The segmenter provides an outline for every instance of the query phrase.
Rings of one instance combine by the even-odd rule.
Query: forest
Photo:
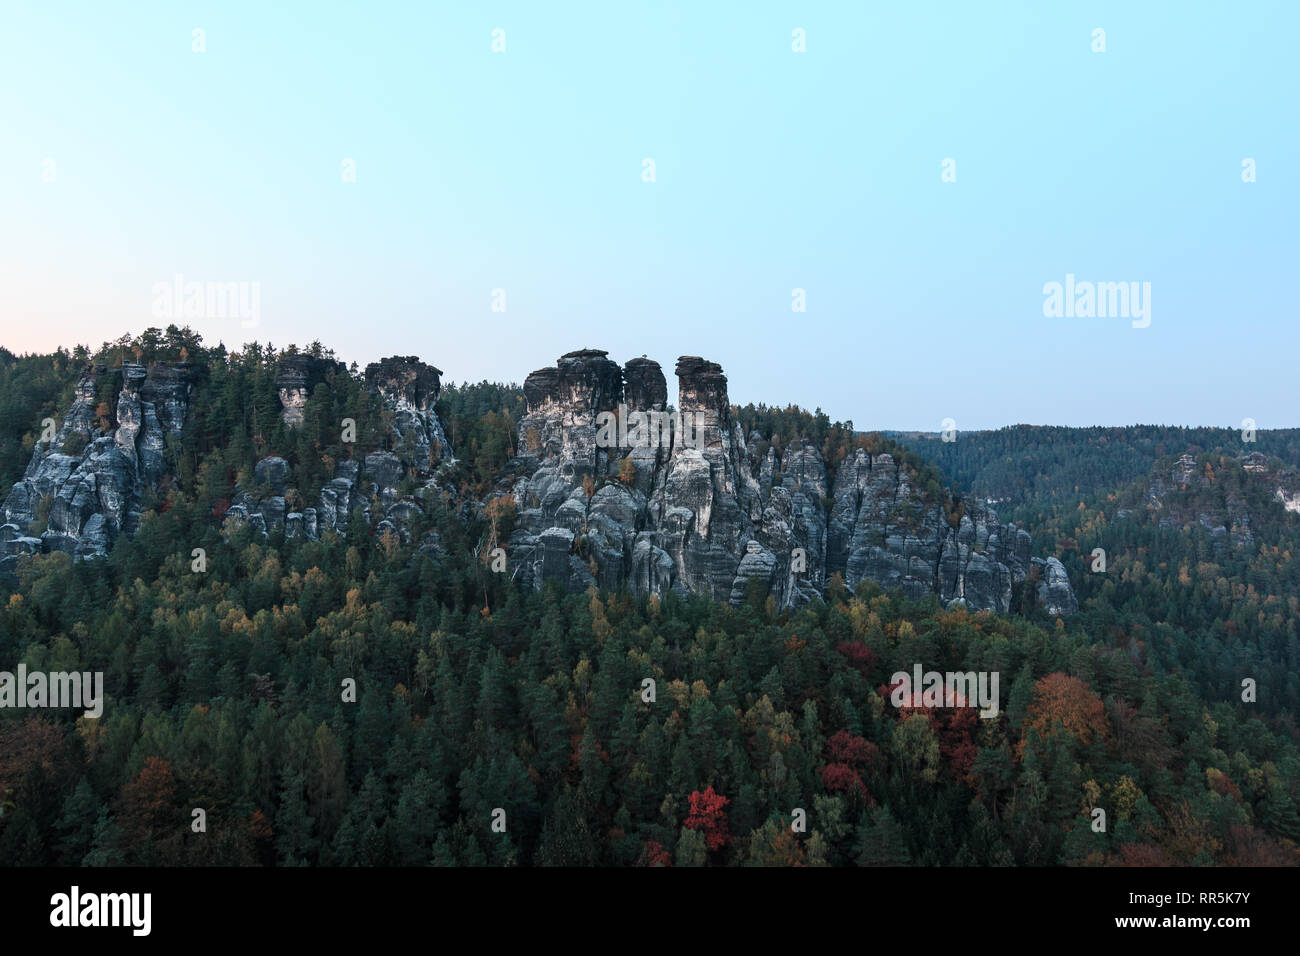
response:
[[[776,448],[802,436],[815,441],[832,469],[854,446],[893,451],[925,486],[941,484],[996,498],[1067,566],[1081,609],[1071,618],[966,611],[832,578],[824,600],[782,612],[755,590],[738,606],[691,597],[520,589],[476,558],[494,517],[473,506],[511,461],[523,392],[509,384],[446,385],[437,405],[458,461],[438,488],[426,488],[413,542],[432,530],[442,545],[435,553],[371,531],[360,512],[341,534],[309,542],[222,526],[221,505],[264,455],[285,456],[306,496],[328,479],[333,460],[385,446],[384,409],[365,390],[356,368],[331,374],[310,396],[302,428],[284,428],[274,390],[275,362],[288,351],[255,344],[232,353],[177,329],[47,356],[0,353],[0,484],[20,478],[44,418],[66,409],[78,371],[91,361],[191,361],[205,370],[169,480],[107,558],[79,562],[60,552],[23,557],[13,580],[0,584],[0,670],[103,671],[107,703],[99,721],[71,711],[0,711],[0,863],[8,865],[515,866],[955,866],[1294,865],[1300,861],[1300,653],[1296,522],[1242,468],[1225,430],[1023,428],[961,436],[957,443],[874,433],[794,408],[735,406],[732,416]],[[894,708],[890,675],[919,663],[938,671],[998,671],[1003,708],[994,720],[967,709]],[[1160,515],[1246,511],[1252,536],[1238,545],[1195,523],[1170,525],[1148,510],[1150,476],[1190,451],[1207,482],[1166,493]],[[1259,449],[1296,466],[1296,439],[1261,431]],[[343,448],[329,427],[344,410],[358,421],[358,448]],[[189,555],[205,548],[208,569],[195,574]],[[1242,700],[1242,678],[1258,683],[1258,700]],[[1106,571],[1092,571],[1094,547],[1107,551]],[[206,833],[191,829],[193,810],[205,811]]]

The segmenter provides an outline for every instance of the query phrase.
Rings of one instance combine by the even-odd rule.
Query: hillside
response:
[[[979,466],[959,475],[926,451],[801,409],[730,405],[721,367],[691,356],[678,361],[675,405],[657,364],[584,349],[514,385],[443,385],[440,370],[412,355],[346,368],[325,349],[209,348],[189,331],[171,329],[96,350],[17,358],[0,369],[0,461],[23,460],[5,497],[6,599],[0,612],[1,666],[104,673],[103,718],[53,710],[0,710],[0,859],[9,864],[522,865],[987,865],[1296,864],[1300,834],[1295,542],[1286,459],[1164,447],[1120,453],[1085,495],[1046,492],[1074,465],[1053,446],[1094,436],[1027,436],[1045,477],[1020,492],[1013,526],[968,489],[988,488]],[[982,720],[973,709],[897,706],[891,680],[915,667],[1001,675],[998,714]],[[608,444],[600,414],[619,407],[697,415],[666,444]],[[206,808],[208,834],[189,830],[191,808]],[[57,435],[42,442],[40,419],[54,415]],[[1257,700],[1242,700],[1242,677],[1258,682]],[[1092,571],[1093,548],[1107,550],[1106,571]],[[1104,833],[1089,826],[1096,807],[1109,815]]]

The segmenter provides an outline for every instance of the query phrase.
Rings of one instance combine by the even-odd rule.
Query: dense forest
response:
[[[1017,425],[991,431],[959,432],[951,442],[934,433],[886,433],[934,463],[951,481],[972,492],[1003,504],[1005,513],[1014,518],[1013,508],[1048,503],[1074,504],[1090,495],[1111,493],[1147,475],[1158,460],[1171,455],[1214,453],[1232,456],[1244,450],[1274,456],[1293,467],[1300,466],[1300,429],[1257,430],[1250,434],[1251,442],[1244,442],[1242,429],[1143,425],[1081,428]]]
[[[477,865],[1247,865],[1300,863],[1300,777],[1297,522],[1256,486],[1229,449],[1204,436],[1079,429],[1029,430],[1005,447],[961,435],[959,452],[871,433],[797,409],[734,407],[732,416],[776,448],[803,436],[817,443],[832,470],[854,446],[893,452],[924,485],[953,482],[987,497],[1016,495],[1007,516],[1033,517],[1036,540],[1066,563],[1082,607],[1072,618],[973,612],[833,579],[824,600],[784,613],[755,593],[741,605],[613,592],[523,591],[475,558],[495,517],[474,506],[512,458],[522,391],[490,383],[445,387],[437,406],[458,459],[438,486],[421,489],[426,509],[411,540],[435,530],[442,547],[434,553],[373,533],[359,512],[341,535],[303,542],[221,525],[221,504],[264,455],[284,456],[306,494],[329,477],[331,461],[386,446],[385,413],[353,369],[334,372],[313,392],[297,430],[279,421],[271,345],[229,353],[174,330],[44,357],[0,354],[0,479],[20,477],[43,418],[62,410],[85,361],[190,361],[205,369],[184,438],[172,449],[175,477],[105,560],[76,561],[62,552],[26,557],[0,593],[0,670],[103,671],[107,701],[98,721],[70,711],[0,710],[0,864]],[[919,662],[939,671],[998,671],[1002,712],[983,720],[971,708],[895,708],[890,676]],[[1161,515],[1246,509],[1252,534],[1244,544],[1149,513],[1149,475],[1190,449],[1208,482],[1167,490]],[[330,427],[344,412],[358,421],[358,445],[342,447]],[[1258,681],[1258,701],[1242,701],[1241,679]],[[206,549],[207,571],[191,570],[194,547]],[[1090,570],[1095,547],[1107,550],[1106,571]],[[206,833],[191,829],[194,808],[206,811]],[[1097,807],[1108,816],[1104,833],[1091,827]]]
[[[1244,469],[1242,455],[1259,452],[1280,471],[1300,464],[1300,430],[1258,432],[1253,443],[1243,443],[1241,431],[1140,426],[1109,429],[1017,428],[966,434],[947,444],[936,436],[909,439],[953,479],[978,496],[1000,499],[999,513],[1032,531],[1036,547],[1057,555],[1066,566],[1082,607],[1077,623],[1094,633],[1145,645],[1171,669],[1181,669],[1205,700],[1220,699],[1233,693],[1233,675],[1251,676],[1270,689],[1258,706],[1290,724],[1300,707],[1300,640],[1297,636],[1300,594],[1300,515],[1286,511],[1274,496],[1274,485]],[[1190,455],[1193,481],[1178,484],[1170,479],[1179,457]],[[1094,549],[1105,551],[1105,570],[1094,570]]]

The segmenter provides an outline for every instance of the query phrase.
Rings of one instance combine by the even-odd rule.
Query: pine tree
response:
[[[857,846],[856,863],[860,866],[908,866],[912,861],[905,832],[887,806],[880,805],[864,813],[858,825],[859,838]]]

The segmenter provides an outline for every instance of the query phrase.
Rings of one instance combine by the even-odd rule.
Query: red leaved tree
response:
[[[122,788],[118,819],[125,845],[131,848],[137,862],[147,865],[175,865],[178,861],[182,834],[185,829],[184,815],[175,804],[176,783],[171,764],[159,756],[150,756],[139,774]]]
[[[650,840],[645,842],[642,853],[642,866],[658,866],[669,867],[673,866],[671,853],[667,850],[657,841]]]
[[[845,656],[849,664],[865,675],[875,667],[877,662],[877,656],[873,650],[861,641],[840,641],[836,647],[837,652]]]
[[[1087,747],[1097,738],[1106,739],[1110,733],[1104,706],[1100,698],[1081,679],[1059,672],[1044,676],[1035,684],[1033,696],[1021,734],[1027,738],[1030,730],[1035,730],[1044,741],[1058,730],[1058,724],[1081,746]],[[1025,742],[1022,738],[1017,753],[1023,757]]]
[[[864,738],[855,736],[842,729],[831,736],[827,742],[826,755],[827,763],[821,767],[819,773],[828,792],[856,792],[869,803],[874,803],[862,779],[862,773],[873,766],[879,758],[878,746]]]
[[[711,784],[704,792],[694,791],[689,795],[690,811],[684,823],[685,827],[702,831],[705,837],[706,846],[711,850],[718,850],[725,846],[731,839],[728,829],[728,821],[725,808],[729,802],[729,798],[715,793]]]

